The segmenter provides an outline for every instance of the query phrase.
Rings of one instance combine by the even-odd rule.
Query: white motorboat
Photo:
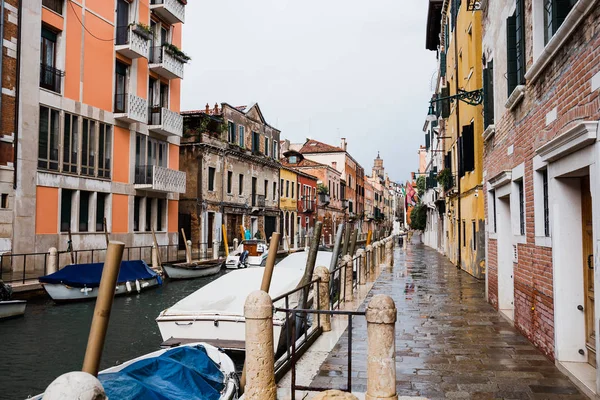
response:
[[[249,294],[260,288],[265,268],[250,268],[234,271],[221,277],[196,291],[160,313],[156,320],[164,342],[183,343],[193,341],[207,342],[229,350],[245,350],[244,304]],[[308,252],[298,252],[287,257],[274,267],[269,293],[272,299],[295,289],[302,279],[306,265]],[[274,318],[274,348],[278,348],[286,318],[283,313],[275,313]],[[331,260],[332,252],[318,252],[316,266],[328,266]],[[297,306],[299,292],[289,297],[287,306],[292,308]],[[285,307],[285,301],[281,300],[274,306]]]
[[[235,367],[231,358],[214,346],[204,343],[191,343],[182,346],[153,352],[131,360],[117,366],[109,368],[100,372],[98,378],[104,387],[106,395],[111,399],[129,400],[149,398],[157,398],[158,393],[162,399],[166,394],[170,398],[187,399],[198,398],[214,400],[233,400],[238,398],[239,383],[235,371]],[[33,400],[41,400],[43,394],[31,398]]]
[[[269,250],[266,241],[262,240],[243,240],[235,250],[230,253],[226,260],[226,268],[231,269],[254,267],[261,267],[265,265]]]
[[[13,318],[23,316],[25,312],[27,302],[24,300],[8,300],[6,301],[0,301],[0,320],[3,319]]]
[[[223,264],[223,259],[218,260],[196,261],[189,263],[166,264],[162,266],[168,277],[172,279],[190,279],[203,277],[213,275],[219,273]]]

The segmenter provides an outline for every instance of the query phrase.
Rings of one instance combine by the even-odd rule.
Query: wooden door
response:
[[[588,352],[588,362],[594,367],[596,367],[595,329],[594,300],[594,264],[593,241],[592,199],[591,197],[589,176],[582,179],[582,209],[583,249],[583,258],[585,307],[584,305],[586,324],[586,345]]]

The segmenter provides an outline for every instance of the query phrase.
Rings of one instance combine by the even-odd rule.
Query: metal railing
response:
[[[40,87],[49,90],[59,93],[61,92],[62,80],[63,75],[64,77],[64,72],[53,67],[42,63],[40,65]]]

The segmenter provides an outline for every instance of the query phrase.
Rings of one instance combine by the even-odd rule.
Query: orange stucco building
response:
[[[190,59],[180,50],[186,0],[86,0],[79,2],[68,0],[31,0],[22,17],[23,30],[20,75],[21,88],[19,120],[21,128],[16,143],[17,152],[12,253],[46,252],[52,246],[60,251],[68,249],[70,235],[74,250],[99,249],[106,247],[104,232],[105,224],[111,239],[121,240],[128,246],[149,246],[153,243],[151,231],[155,231],[160,245],[177,244],[179,193],[185,192],[185,174],[179,171],[179,146],[183,128],[183,118],[179,115],[181,83],[184,65]]]

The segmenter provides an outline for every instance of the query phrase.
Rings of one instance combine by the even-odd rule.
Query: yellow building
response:
[[[280,231],[283,235],[282,242],[285,246],[296,247],[298,227],[299,222],[297,215],[298,182],[297,173],[292,169],[285,167],[281,167],[280,172],[280,195],[279,206],[281,211],[280,226]]]
[[[446,238],[446,254],[459,267],[478,278],[485,278],[485,235],[484,200],[482,188],[483,176],[483,142],[482,135],[484,128],[481,104],[475,105],[481,99],[474,96],[448,102],[438,102],[443,117],[447,117],[440,135],[443,139],[445,154],[445,168],[451,168],[454,179],[453,187],[447,194],[445,230]],[[441,12],[441,30],[439,51],[441,83],[440,97],[455,96],[463,91],[470,92],[479,91],[482,87],[482,34],[481,13],[467,10],[467,2],[451,0]]]

